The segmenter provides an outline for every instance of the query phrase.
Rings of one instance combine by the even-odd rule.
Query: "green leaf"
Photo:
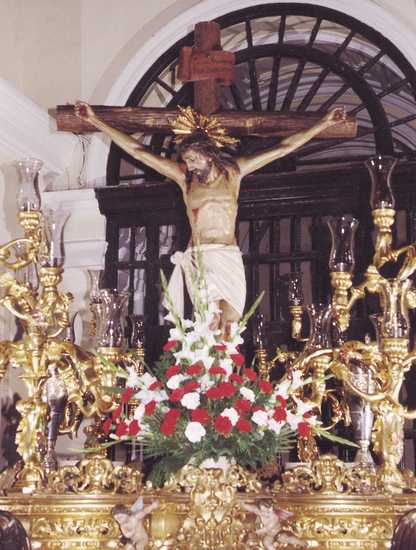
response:
[[[125,370],[111,362],[105,357],[101,354],[97,352],[96,355],[99,359],[101,363],[111,370],[116,373],[118,377],[127,379],[128,378],[128,374]]]
[[[112,386],[103,386],[103,390],[104,389],[106,393],[113,394],[119,394],[125,391],[125,388],[123,388]]]
[[[313,430],[318,436],[323,437],[333,442],[352,447],[359,448],[359,445],[349,440],[335,435],[329,432],[315,426],[314,425]]]

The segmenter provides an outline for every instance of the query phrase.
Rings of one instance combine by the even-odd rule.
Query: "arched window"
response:
[[[238,110],[308,112],[323,113],[335,105],[345,105],[348,114],[356,116],[358,121],[358,135],[355,139],[317,142],[305,146],[294,155],[290,162],[284,163],[283,169],[301,169],[348,161],[361,161],[377,151],[407,159],[413,158],[416,140],[415,70],[393,44],[369,26],[339,11],[307,4],[273,3],[243,9],[219,17],[223,49],[235,52],[237,65],[237,79],[230,88],[223,88],[221,103],[224,109]],[[127,102],[128,106],[169,107],[192,104],[192,84],[182,84],[177,78],[178,56],[181,46],[193,44],[193,32],[168,49],[138,82]],[[107,172],[109,184],[137,179],[139,172],[150,176],[149,171],[113,146],[109,155]],[[144,140],[157,152],[168,155],[173,153],[172,137],[158,136]],[[270,141],[246,137],[241,144],[242,151],[269,145]]]
[[[246,267],[249,304],[263,289],[267,292],[260,309],[267,318],[270,348],[290,338],[285,298],[287,291],[280,283],[289,271],[303,271],[307,282],[305,292],[308,301],[325,299],[329,284],[327,265],[329,235],[322,230],[321,218],[328,214],[352,213],[360,218],[358,268],[367,266],[371,255],[371,218],[368,206],[368,176],[362,161],[375,153],[392,154],[402,159],[400,181],[404,185],[413,178],[414,168],[411,164],[416,147],[416,71],[392,43],[367,25],[338,11],[308,4],[279,2],[242,9],[219,17],[223,49],[236,53],[237,77],[231,88],[222,88],[222,109],[324,113],[335,105],[345,105],[347,113],[358,118],[358,136],[352,139],[325,140],[309,143],[292,155],[247,178],[241,190],[237,234]],[[187,241],[186,220],[180,197],[174,186],[160,183],[160,177],[112,145],[110,150],[107,173],[110,186],[120,184],[118,190],[108,187],[97,191],[101,207],[107,218],[107,279],[111,285],[131,291],[130,309],[145,316],[148,330],[158,342],[161,322],[159,268],[169,273],[171,252],[185,249]],[[127,102],[127,106],[168,107],[192,104],[192,84],[182,84],[177,78],[178,58],[180,47],[193,45],[192,32],[172,46],[157,60],[136,85]],[[175,154],[172,136],[137,136],[157,153],[169,156]],[[249,137],[241,140],[242,153],[271,145],[271,139]],[[405,243],[415,237],[416,215],[412,212],[406,219],[402,236]],[[416,198],[409,187],[400,188],[400,204],[409,209],[416,205]]]

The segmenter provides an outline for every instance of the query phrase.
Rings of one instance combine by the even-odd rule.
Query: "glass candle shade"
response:
[[[310,334],[307,346],[310,352],[327,348],[331,346],[330,325],[331,320],[330,309],[324,304],[319,304],[316,306],[312,304],[306,307],[306,309],[309,318],[310,328]]]
[[[408,338],[410,333],[410,328],[408,306],[406,296],[409,289],[413,282],[409,279],[402,280],[394,279],[389,280],[385,280],[381,288],[381,293],[383,308],[382,320],[380,324],[381,338]]]
[[[65,259],[64,250],[63,230],[70,214],[69,211],[62,209],[46,209],[43,213],[43,217],[44,241],[41,246],[41,251],[39,254],[39,261],[42,267],[62,267]]]
[[[43,165],[41,160],[33,158],[24,158],[16,163],[20,181],[17,194],[17,204],[19,211],[23,212],[34,211],[39,211],[41,203],[39,190],[38,187],[38,178],[39,172]]]
[[[99,302],[100,298],[99,293],[102,287],[102,283],[104,271],[103,269],[88,269],[87,272],[90,280],[89,299],[90,303],[95,303]]]
[[[129,296],[129,292],[123,292],[111,289],[102,289],[99,294],[101,302],[97,312],[100,316],[98,327],[98,347],[121,347],[124,342],[124,328],[123,323]]]
[[[395,157],[378,155],[368,159],[365,163],[370,175],[371,181],[371,189],[370,204],[372,210],[381,209],[394,209],[395,205],[394,197],[391,186],[391,176],[397,161]]]
[[[288,300],[289,306],[298,306],[302,305],[304,300],[303,296],[302,283],[302,274],[298,272],[294,272],[289,274],[288,283]]]
[[[331,272],[343,272],[352,273],[355,264],[354,253],[354,237],[358,222],[353,216],[348,215],[337,217],[331,217],[327,219],[327,224],[330,230],[332,240],[332,244],[329,261],[329,267]]]

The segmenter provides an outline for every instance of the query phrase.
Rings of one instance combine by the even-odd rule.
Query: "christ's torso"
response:
[[[192,239],[194,244],[235,244],[235,227],[237,211],[237,206],[238,188],[239,184],[238,177],[233,174],[227,179],[225,175],[220,175],[217,179],[209,184],[205,184],[193,181],[185,196],[185,200],[188,216],[192,231]]]

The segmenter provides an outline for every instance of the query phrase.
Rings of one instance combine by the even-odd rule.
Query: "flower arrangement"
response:
[[[194,320],[180,319],[175,313],[168,295],[169,319],[173,324],[161,358],[151,371],[139,377],[131,366],[123,375],[126,379],[126,386],[115,391],[120,391],[120,404],[104,423],[103,430],[112,440],[107,446],[119,441],[134,440],[142,443],[145,456],[157,459],[150,479],[160,485],[169,475],[191,461],[197,466],[207,459],[230,458],[243,466],[256,467],[273,462],[279,453],[290,449],[298,438],[307,438],[318,423],[311,404],[300,401],[298,394],[303,384],[301,376],[285,377],[276,385],[259,376],[251,366],[247,366],[239,348],[243,341],[241,335],[249,317],[257,306],[259,299],[240,323],[232,323],[225,339],[219,330],[212,329],[218,311],[208,299],[210,289],[205,287],[203,272],[201,268],[193,281],[198,290],[194,297]]]

